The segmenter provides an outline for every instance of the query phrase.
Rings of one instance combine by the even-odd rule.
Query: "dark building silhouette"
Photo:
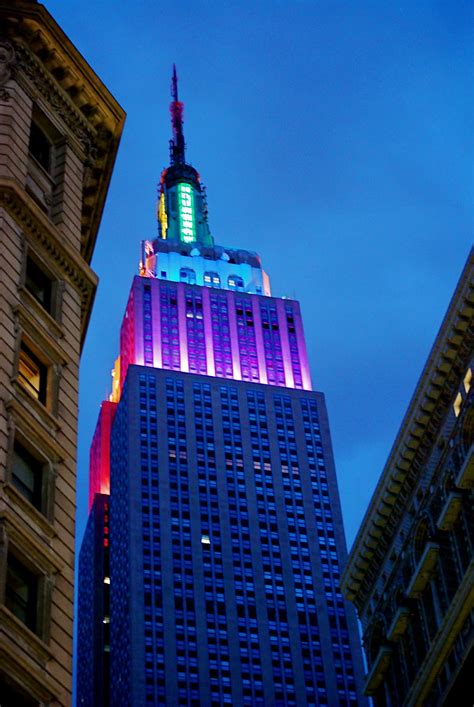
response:
[[[110,654],[110,704],[115,705],[173,704],[188,705],[357,705],[362,667],[355,615],[342,598],[339,582],[346,551],[324,396],[312,390],[299,303],[271,295],[269,280],[256,253],[216,246],[209,230],[205,194],[196,170],[185,161],[182,111],[173,74],[171,165],[162,173],[158,207],[159,237],[143,243],[140,275],[134,279],[122,326],[111,400],[103,404],[91,450],[91,511],[80,557],[78,671],[78,704],[101,705],[97,680],[106,679],[107,658]],[[110,552],[110,572],[101,564]],[[110,527],[99,518],[106,513]]]
[[[345,594],[356,605],[363,627],[364,642],[369,671],[365,683],[365,693],[372,696],[375,705],[420,705],[432,707],[440,705],[469,705],[472,701],[474,577],[474,519],[473,504],[474,470],[473,348],[474,338],[474,256],[471,252],[428,358],[351,552],[343,581]]]

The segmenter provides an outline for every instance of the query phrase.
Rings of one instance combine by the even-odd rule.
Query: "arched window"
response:
[[[229,275],[227,283],[228,283],[228,288],[231,290],[237,290],[242,291],[244,287],[244,283],[243,278],[237,275]]]
[[[204,273],[204,285],[210,287],[219,288],[221,284],[220,277],[217,272],[208,271]]]
[[[195,284],[196,280],[196,275],[195,271],[191,268],[184,267],[180,269],[180,281],[189,283],[190,284]]]

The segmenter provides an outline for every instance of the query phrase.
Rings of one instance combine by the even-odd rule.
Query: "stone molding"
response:
[[[0,184],[0,207],[4,208],[22,229],[28,238],[41,247],[53,261],[55,261],[62,274],[81,295],[81,337],[83,341],[87,326],[98,280],[96,276],[81,256],[65,243],[56,227],[42,213],[29,196],[12,180],[3,180]]]
[[[6,102],[10,100],[10,95],[5,85],[11,78],[16,59],[15,52],[12,44],[4,39],[0,39],[0,101]]]
[[[449,307],[429,356],[381,477],[377,485],[348,559],[341,583],[346,597],[355,602],[360,612],[368,599],[368,591],[383,562],[402,515],[407,510],[407,499],[411,493],[445,415],[449,401],[453,397],[457,383],[457,376],[451,376],[455,364],[464,365],[471,355],[474,336],[474,294],[473,290],[474,248],[470,254]],[[370,542],[372,536],[377,538],[377,543]]]
[[[21,81],[21,73],[17,70],[20,69],[33,84],[40,94],[62,120],[77,140],[81,147],[87,162],[92,163],[96,160],[98,150],[97,146],[98,132],[90,124],[66,93],[44,68],[43,65],[27,47],[17,41],[11,48],[17,56],[15,78]],[[0,49],[3,44],[8,44],[0,41]]]

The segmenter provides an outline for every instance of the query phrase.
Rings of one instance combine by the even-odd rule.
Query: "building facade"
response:
[[[103,403],[91,449],[90,515],[80,556],[78,671],[78,705],[100,705],[95,680],[110,680],[110,705],[360,705],[362,665],[355,615],[342,597],[339,582],[346,551],[324,396],[312,389],[299,304],[295,301],[271,296],[270,282],[256,253],[216,246],[208,226],[205,193],[196,170],[185,161],[182,112],[173,75],[171,165],[162,173],[158,205],[159,238],[143,243],[139,276],[134,278],[120,334],[120,354],[114,367],[112,400]],[[107,523],[96,520],[108,493]],[[101,653],[91,671],[90,656]],[[110,676],[104,671],[104,655],[110,666]]]
[[[0,6],[0,393],[0,697],[1,705],[70,705],[72,688],[72,648],[77,414],[79,358],[98,280],[89,266],[125,114],[43,6],[32,0],[1,1]]]
[[[372,696],[376,706],[395,705],[469,705],[472,701],[472,678],[474,630],[474,513],[473,504],[474,470],[473,348],[474,336],[474,256],[471,252],[406,414],[350,555],[343,579],[344,594],[355,603],[362,623],[368,670],[364,693]]]

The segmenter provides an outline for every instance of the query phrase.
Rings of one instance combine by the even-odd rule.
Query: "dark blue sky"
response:
[[[118,333],[132,277],[137,271],[140,239],[155,237],[155,186],[168,159],[170,80],[172,62],[177,62],[181,98],[185,103],[185,131],[189,158],[207,184],[211,230],[217,243],[257,250],[272,281],[273,294],[295,297],[302,303],[314,387],[326,393],[348,542],[353,540],[471,246],[473,221],[473,188],[472,95],[474,31],[474,5],[463,0],[390,2],[294,0],[143,2],[45,0],[49,10],[128,113],[128,117],[93,262],[100,283],[81,366],[78,490],[78,539],[82,537],[86,516],[88,450],[100,403],[109,393],[110,371],[118,351]]]

